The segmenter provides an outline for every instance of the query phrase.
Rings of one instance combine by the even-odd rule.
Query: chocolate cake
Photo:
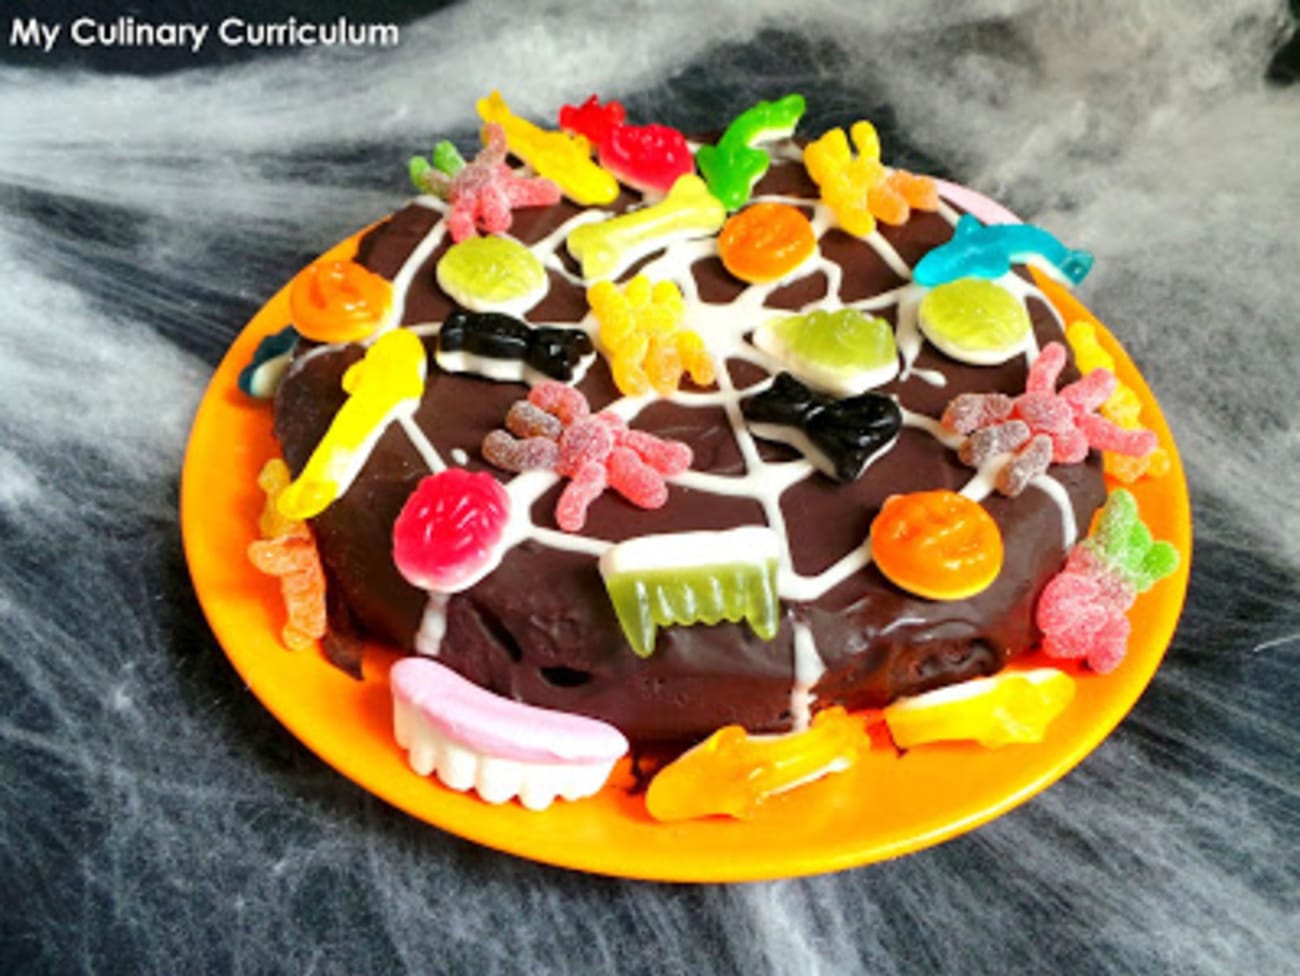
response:
[[[580,532],[563,531],[554,513],[565,482],[558,476],[506,472],[484,459],[483,441],[529,391],[529,382],[487,377],[448,355],[474,348],[462,309],[439,283],[437,267],[452,245],[443,201],[423,196],[363,234],[354,261],[393,284],[394,321],[421,338],[428,374],[411,420],[385,426],[349,486],[310,521],[331,590],[366,636],[404,650],[424,652],[479,685],[508,698],[603,720],[637,743],[693,741],[733,722],[757,733],[806,726],[810,713],[837,703],[856,710],[994,672],[1039,641],[1034,604],[1106,496],[1098,451],[1079,464],[1053,466],[1013,497],[988,490],[977,498],[1000,528],[1005,560],[992,585],[965,599],[930,599],[905,591],[881,573],[869,556],[872,520],[889,496],[938,489],[959,492],[982,474],[963,460],[939,418],[959,394],[1024,393],[1032,353],[1063,337],[1062,323],[1020,265],[1011,274],[1033,327],[1025,351],[985,366],[957,360],[923,339],[916,326],[917,306],[927,289],[909,280],[920,259],[952,239],[961,210],[947,202],[859,236],[834,225],[793,142],[778,139],[749,199],[786,202],[811,219],[818,258],[779,281],[755,286],[728,270],[708,234],[656,248],[611,277],[620,288],[637,275],[675,280],[685,295],[686,318],[715,356],[716,382],[698,385],[684,377],[679,394],[628,398],[615,384],[608,357],[595,337],[587,278],[563,240],[594,209],[617,215],[646,205],[642,192],[622,189],[614,202],[593,208],[564,201],[514,210],[506,236],[532,249],[547,270],[545,297],[518,315],[529,324],[583,336],[562,364],[595,412],[614,403],[629,427],[690,447],[690,470],[669,478],[663,506],[645,510],[610,490],[591,501]],[[771,428],[798,424],[763,412],[763,391],[795,384],[777,358],[752,346],[753,330],[782,315],[857,307],[887,321],[899,335],[897,375],[866,393],[896,415],[890,436],[874,440],[845,468],[803,461],[812,434],[774,439]],[[648,654],[635,650],[602,578],[600,555],[611,544],[660,534],[722,532],[744,526],[771,526],[779,539],[775,633],[764,637],[750,619],[658,626]],[[545,489],[520,491],[528,529],[513,536],[493,568],[467,588],[433,593],[410,584],[393,561],[393,523],[429,469],[429,448],[444,465],[488,473],[504,485],[526,478]],[[275,432],[291,472],[300,474],[346,400],[343,375],[367,353],[365,343],[302,343],[280,382],[275,402]],[[807,393],[804,412],[856,409],[851,397]],[[763,474],[786,478],[784,490],[764,488]],[[1061,381],[1079,377],[1071,363]]]

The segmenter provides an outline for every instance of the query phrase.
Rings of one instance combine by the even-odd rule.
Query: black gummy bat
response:
[[[844,399],[837,399],[814,392],[789,373],[781,371],[768,389],[741,402],[742,414],[751,422],[802,431],[812,445],[826,457],[836,480],[846,483],[856,480],[871,458],[897,437],[902,425],[902,413],[896,401],[890,397],[870,392]]]
[[[574,328],[534,327],[510,315],[496,312],[479,312],[457,309],[445,320],[438,333],[438,349],[446,353],[460,352],[497,360],[519,361],[552,379],[569,383],[582,358],[595,353],[590,338],[583,330]]]

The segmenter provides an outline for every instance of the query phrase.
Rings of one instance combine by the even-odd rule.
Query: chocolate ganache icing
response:
[[[797,451],[744,432],[739,400],[766,386],[770,373],[755,356],[729,355],[717,389],[649,401],[630,417],[637,428],[689,444],[695,456],[689,473],[673,478],[665,507],[645,512],[610,492],[593,502],[580,538],[559,546],[554,511],[560,483],[529,501],[534,533],[508,549],[494,570],[464,592],[434,597],[406,583],[393,564],[391,528],[403,504],[430,466],[404,425],[390,424],[346,493],[312,521],[332,587],[368,635],[405,649],[421,648],[471,680],[506,697],[606,720],[637,742],[690,740],[733,722],[760,733],[806,723],[809,708],[882,706],[895,698],[996,671],[1035,642],[1034,601],[1105,496],[1099,459],[1053,468],[1014,499],[990,492],[980,500],[1002,530],[1006,561],[995,583],[969,600],[935,601],[909,595],[885,579],[864,554],[871,520],[888,495],[941,488],[959,491],[982,475],[963,465],[936,420],[950,399],[964,392],[1022,391],[1027,373],[1027,354],[990,367],[951,360],[919,338],[908,271],[930,250],[951,238],[958,213],[945,203],[937,213],[914,213],[902,227],[883,226],[865,241],[823,224],[818,230],[820,258],[803,277],[763,290],[756,321],[832,297],[835,304],[861,303],[896,327],[904,370],[875,392],[896,397],[904,418],[899,437],[854,480],[840,484],[811,468],[777,492],[750,491],[755,465],[795,461]],[[629,648],[597,567],[600,547],[648,534],[727,529],[745,525],[774,525],[787,541],[779,630],[766,642],[744,623],[661,627],[653,653],[641,658]],[[480,444],[526,387],[438,369],[434,355],[438,326],[457,310],[438,285],[433,268],[451,241],[438,231],[444,215],[435,202],[421,198],[363,235],[355,261],[394,282],[403,324],[422,336],[429,365],[429,379],[414,422],[442,459],[510,481],[482,459]],[[340,379],[364,351],[358,346],[303,346],[279,387],[274,427],[291,470],[299,473],[345,398]],[[564,200],[552,207],[516,211],[509,234],[546,257],[550,289],[523,318],[533,325],[579,325],[589,314],[585,284],[563,246],[563,234],[584,211]],[[678,245],[684,256],[653,254],[622,274],[685,272],[707,320],[692,327],[704,334],[752,289],[725,270],[714,246]],[[778,160],[755,188],[754,196],[796,202],[816,220],[817,189],[798,162]],[[577,383],[595,411],[622,398],[601,355]],[[1055,313],[1021,274],[1037,348],[1062,335]],[[619,212],[642,202],[626,191],[605,210]]]

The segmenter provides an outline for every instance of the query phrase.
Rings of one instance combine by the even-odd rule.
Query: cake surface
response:
[[[816,229],[817,257],[785,280],[753,286],[724,268],[713,237],[671,243],[633,263],[613,278],[620,286],[638,274],[676,282],[686,296],[686,318],[715,356],[719,381],[699,387],[683,379],[681,393],[629,399],[616,387],[603,349],[576,383],[595,412],[613,405],[631,427],[690,446],[690,471],[669,478],[666,504],[647,511],[608,491],[594,499],[580,532],[564,532],[554,514],[563,485],[559,476],[503,472],[485,460],[481,447],[529,385],[439,368],[438,330],[459,309],[438,279],[438,265],[452,245],[442,201],[421,197],[361,238],[355,262],[392,282],[399,324],[420,336],[429,373],[412,421],[424,445],[403,422],[384,427],[347,490],[311,521],[330,586],[366,635],[401,648],[422,651],[484,688],[511,699],[604,720],[635,742],[688,742],[731,723],[759,733],[804,727],[811,713],[831,705],[874,707],[962,680],[991,674],[1039,641],[1034,605],[1107,495],[1096,451],[1080,464],[1054,465],[1014,498],[970,487],[981,474],[963,462],[938,419],[959,394],[1024,393],[1033,352],[1063,337],[1062,323],[1020,267],[1008,284],[1023,301],[1034,335],[1026,351],[991,366],[958,361],[919,337],[915,309],[928,289],[909,280],[920,259],[952,238],[959,211],[947,204],[859,237],[825,221],[818,189],[790,143],[752,189],[752,201],[782,201],[802,210]],[[753,331],[782,315],[858,307],[887,321],[898,335],[900,370],[871,391],[896,399],[903,418],[896,439],[847,482],[829,477],[791,447],[757,434],[742,405],[771,386],[784,363],[752,345]],[[747,621],[661,626],[648,657],[635,652],[617,616],[598,563],[610,544],[670,533],[712,533],[765,524],[775,529],[780,542],[777,629],[767,640]],[[466,590],[431,594],[408,583],[393,561],[393,524],[429,468],[429,446],[443,463],[492,474],[526,507],[528,530],[503,552],[494,568]],[[887,497],[935,489],[973,492],[1000,529],[1006,561],[991,585],[967,599],[937,600],[910,594],[887,579],[869,559],[869,528]],[[642,194],[624,189],[613,203],[592,209],[568,201],[516,211],[504,235],[532,249],[546,267],[547,293],[520,315],[530,326],[571,328],[595,335],[588,288],[564,238],[596,209],[612,215],[645,206]],[[275,430],[291,472],[300,474],[346,400],[343,375],[366,354],[362,344],[301,345],[276,394]],[[783,491],[765,487],[774,471],[786,479]],[[1069,365],[1063,383],[1079,376]]]

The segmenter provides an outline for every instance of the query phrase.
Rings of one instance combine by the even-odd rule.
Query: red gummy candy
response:
[[[978,468],[996,456],[1017,450],[1030,439],[1030,430],[1027,424],[1019,420],[1012,420],[992,426],[981,428],[973,431],[959,449],[959,458],[967,465]]]
[[[1017,497],[1034,478],[1047,471],[1053,459],[1053,444],[1051,438],[1042,433],[1033,437],[1029,444],[999,471],[996,486],[1001,493],[1009,497]]]
[[[484,472],[472,473],[460,468],[451,468],[422,479],[399,513],[393,528],[393,558],[403,577],[416,586],[430,591],[453,592],[472,584],[495,559],[509,515],[510,501],[508,494],[492,476]]]
[[[665,441],[645,431],[626,429],[616,441],[619,446],[629,448],[638,454],[639,458],[661,475],[672,476],[685,472],[691,465],[694,454],[688,445],[679,441]]]
[[[527,401],[558,418],[566,427],[589,415],[590,408],[584,395],[577,389],[556,381],[545,381],[531,388]]]
[[[622,126],[626,118],[626,112],[622,104],[614,99],[601,106],[597,95],[592,94],[579,106],[564,105],[560,110],[558,119],[560,127],[566,131],[584,136],[599,148],[615,128]]]
[[[660,508],[667,501],[668,489],[662,475],[643,460],[635,451],[628,447],[617,447],[611,453],[606,464],[610,486],[630,502],[644,509]]]
[[[519,472],[537,469],[550,470],[554,465],[559,452],[555,441],[541,436],[516,439],[503,430],[494,430],[485,436],[480,449],[484,458],[494,465],[504,470]]]
[[[1074,415],[1068,403],[1053,393],[1041,392],[1031,392],[1016,398],[1013,412],[1036,432],[1051,434],[1065,433],[1072,429],[1074,422]]]
[[[559,440],[558,454],[554,468],[557,473],[566,477],[575,477],[584,466],[591,463],[602,464],[614,448],[614,435],[608,424],[593,417],[586,417],[567,427]]]
[[[1113,670],[1125,657],[1130,626],[1125,613],[1134,600],[1134,592],[1131,586],[1105,570],[1104,566],[1084,550],[1075,548],[1067,562],[1066,569],[1047,584],[1040,598],[1036,611],[1036,621],[1043,634],[1042,649],[1048,656],[1067,659],[1085,659],[1092,670],[1103,673]]]
[[[1067,354],[1064,345],[1058,342],[1051,342],[1044,347],[1029,368],[1026,384],[1026,393],[1038,393],[1055,394],[1056,383],[1067,360]]]
[[[563,425],[559,418],[526,400],[520,400],[512,404],[506,416],[505,425],[510,432],[521,438],[542,437],[557,441],[563,430]]]
[[[1060,398],[1067,402],[1078,416],[1096,409],[1106,402],[1114,392],[1117,381],[1113,373],[1105,368],[1098,367],[1079,380],[1067,386],[1060,391]]]
[[[968,434],[980,428],[999,423],[1008,418],[1013,410],[1013,400],[1004,394],[980,394],[968,393],[959,395],[949,403],[942,416],[941,423],[944,428],[960,434]]]
[[[1142,457],[1154,450],[1157,445],[1157,438],[1153,431],[1141,428],[1125,429],[1106,419],[1093,414],[1087,414],[1079,418],[1079,426],[1086,436],[1090,445],[1098,449],[1135,457]]]
[[[608,484],[605,464],[600,461],[591,460],[582,464],[565,487],[557,503],[555,513],[557,523],[563,531],[578,532],[584,527],[588,508],[603,492]]]

